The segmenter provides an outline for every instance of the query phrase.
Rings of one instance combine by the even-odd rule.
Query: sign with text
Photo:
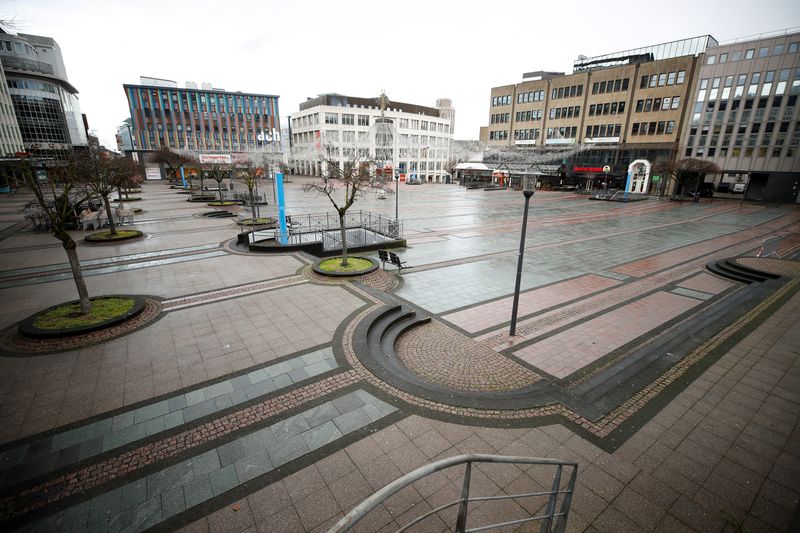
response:
[[[161,179],[161,172],[159,167],[149,166],[145,168],[145,176],[147,180],[157,180]]]
[[[210,163],[214,163],[231,164],[231,154],[199,154],[199,160],[201,164]]]

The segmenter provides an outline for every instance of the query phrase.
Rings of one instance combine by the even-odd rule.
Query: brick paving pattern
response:
[[[602,316],[582,323],[565,332],[554,335],[514,352],[516,356],[536,367],[558,378],[564,378],[588,365],[638,337],[646,334],[655,328],[695,307],[700,302],[686,297],[662,292],[658,292],[607,313]]]
[[[467,337],[437,322],[432,322],[415,328],[400,337],[395,347],[396,354],[403,364],[413,372],[426,380],[452,389],[464,391],[506,391],[522,388],[538,381],[540,377],[530,370],[506,357],[479,345]]]
[[[356,326],[398,295],[434,318],[400,336],[394,349],[408,369],[445,390],[502,394],[527,386],[573,394],[601,372],[625,368],[627,355],[680,330],[681,323],[746,293],[747,287],[704,272],[705,262],[754,253],[766,237],[782,235],[780,253],[785,259],[800,250],[800,215],[795,211],[734,203],[644,202],[627,205],[596,202],[568,193],[538,193],[532,205],[525,261],[517,338],[507,336],[522,205],[518,192],[467,192],[455,186],[424,185],[403,190],[404,231],[411,247],[398,253],[415,268],[399,272],[379,270],[353,281],[313,275],[303,254],[253,255],[230,245],[237,229],[228,221],[199,217],[204,209],[158,183],[146,183],[137,223],[151,238],[111,247],[77,246],[92,293],[136,293],[159,297],[158,320],[82,345],[55,343],[52,354],[0,357],[0,465],[0,526],[28,531],[184,529],[188,531],[324,531],[353,506],[386,483],[430,461],[468,452],[577,459],[581,466],[568,531],[713,531],[739,522],[750,531],[786,531],[800,499],[800,408],[800,284],[796,262],[761,259],[759,265],[785,275],[770,294],[647,381],[628,391],[595,417],[546,397],[532,407],[459,407],[390,385],[369,372],[354,353]],[[17,304],[0,309],[0,325],[9,325],[34,311],[75,296],[60,247],[50,236],[16,226],[24,196],[0,200],[0,296]],[[356,530],[373,531],[394,528],[460,494],[460,472],[440,473],[389,499]],[[473,487],[478,495],[541,491],[551,482],[552,471],[485,464],[473,470]],[[472,505],[468,527],[523,517],[543,507],[529,500]],[[318,198],[302,192],[303,177],[285,191],[292,216],[318,209]],[[445,531],[453,527],[454,512],[442,512],[420,530]],[[365,196],[358,207],[391,217],[394,206]],[[547,373],[540,375],[521,363],[522,359]]]

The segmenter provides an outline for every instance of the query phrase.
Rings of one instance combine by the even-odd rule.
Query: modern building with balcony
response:
[[[23,145],[26,151],[44,155],[61,153],[75,146],[86,146],[87,138],[79,105],[77,89],[69,82],[59,45],[52,38],[25,34],[9,34],[0,29],[0,59]]]
[[[175,81],[140,76],[140,84],[123,84],[130,110],[134,150],[141,155],[166,147],[174,150],[207,153],[281,152],[283,147],[280,132],[279,96],[259,93],[231,92],[203,83],[199,89],[196,83],[188,81],[183,89]]]
[[[384,97],[374,98],[355,97],[329,93],[312,98],[300,104],[300,110],[291,116],[292,164],[296,173],[321,176],[326,172],[326,163],[337,160],[340,165],[357,157],[371,160],[378,169],[400,176],[431,183],[446,183],[450,181],[448,163],[453,135],[452,125],[456,112],[449,99],[438,99],[436,107],[390,101]]]
[[[722,174],[714,177],[717,192],[743,192],[746,199],[790,203],[800,202],[800,127],[797,101],[800,90],[800,33],[783,33],[730,43],[707,49],[701,60],[701,65],[692,86],[689,123],[682,133],[679,157],[691,157],[713,161],[722,169]]]

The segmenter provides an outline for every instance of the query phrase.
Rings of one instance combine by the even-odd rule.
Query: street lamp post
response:
[[[512,309],[512,314],[510,328],[510,336],[515,337],[518,309],[522,270],[525,245],[527,223],[530,199],[533,195],[535,191],[536,177],[526,176],[523,179],[523,193],[525,200],[519,252],[515,286]]]

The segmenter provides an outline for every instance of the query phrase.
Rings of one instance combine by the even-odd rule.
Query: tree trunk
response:
[[[102,196],[105,206],[107,212],[107,216],[109,221],[110,234],[115,235],[117,234],[115,221],[114,220],[113,212],[111,208],[109,199],[107,194]]]
[[[120,209],[124,208],[122,198],[122,188],[118,186],[117,190],[118,196],[118,204]],[[127,200],[127,190],[125,196]]]
[[[222,182],[221,181],[217,181],[218,188],[218,192],[219,200],[222,201],[223,201],[222,185]]]
[[[251,204],[251,209],[253,225],[255,225],[255,224],[257,220],[255,198],[254,194],[253,189],[252,187],[249,187],[249,192]]]
[[[348,266],[347,244],[346,240],[346,236],[345,215],[340,212],[339,214],[340,230],[342,245],[342,260],[341,265],[344,267]]]
[[[66,233],[66,237],[59,237],[62,241],[62,245],[67,254],[79,297],[81,313],[86,314],[90,312],[91,308],[91,303],[86,285],[82,273],[78,256],[76,250],[76,244],[72,238]]]

